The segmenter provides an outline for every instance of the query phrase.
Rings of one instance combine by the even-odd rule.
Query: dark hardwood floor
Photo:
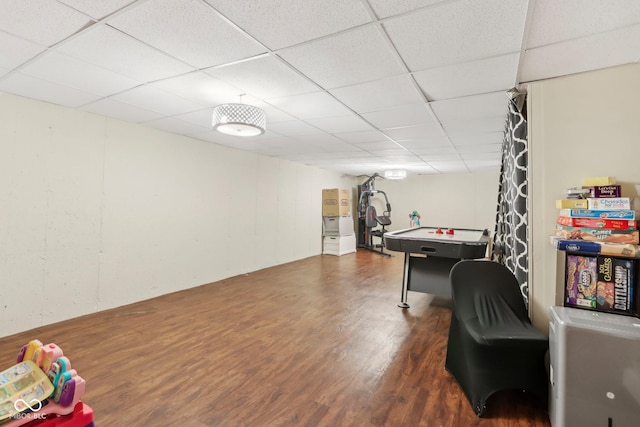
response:
[[[549,427],[546,405],[523,393],[500,393],[490,398],[483,418],[477,418],[452,377],[443,369],[451,310],[450,302],[430,295],[410,292],[408,310],[397,308],[401,292],[402,254],[389,258],[365,251],[340,257],[317,256],[122,307],[47,326],[0,339],[0,370],[12,366],[20,346],[32,339],[59,344],[88,385],[83,400],[93,408],[97,427],[138,426],[267,426],[443,426],[514,426]]]

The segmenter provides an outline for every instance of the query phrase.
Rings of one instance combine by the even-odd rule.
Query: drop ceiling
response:
[[[506,90],[534,81],[634,62],[640,60],[640,1],[634,0],[222,0],[3,0],[0,4],[0,91],[87,111],[218,144],[354,175],[370,174],[393,168],[403,168],[414,174],[498,171],[507,103]],[[267,112],[267,132],[257,138],[229,137],[211,130],[212,109],[218,104],[239,102],[258,106]]]

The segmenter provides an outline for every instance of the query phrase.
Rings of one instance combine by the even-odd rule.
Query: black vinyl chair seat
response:
[[[523,345],[529,347],[537,345],[546,350],[548,343],[548,338],[532,326],[528,319],[522,319],[510,309],[509,302],[501,295],[475,295],[474,306],[476,317],[467,318],[463,322],[466,329],[471,336],[478,344],[518,346]]]
[[[548,347],[548,338],[532,326],[516,278],[506,266],[490,261],[464,260],[459,262],[451,269],[450,278],[453,304],[445,367],[455,377],[477,416],[482,416],[487,400],[493,393],[504,390],[518,390],[530,392],[546,403],[548,392],[548,384],[545,357]]]

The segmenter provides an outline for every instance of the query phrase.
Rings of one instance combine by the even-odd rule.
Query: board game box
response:
[[[638,230],[620,230],[586,227],[579,227],[567,226],[556,224],[556,231],[555,236],[564,239],[596,241],[616,243],[638,244],[640,240],[640,235]]]
[[[599,255],[597,259],[598,269],[597,295],[596,298],[596,308],[601,310],[629,314],[635,311],[634,303],[638,264],[638,260],[634,259],[624,259],[608,256]]]
[[[597,256],[587,256],[567,254],[566,259],[566,275],[565,298],[565,305],[587,308],[596,308],[597,284]]]

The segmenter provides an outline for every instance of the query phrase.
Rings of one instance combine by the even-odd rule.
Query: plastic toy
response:
[[[420,215],[415,209],[413,212],[409,214],[410,220],[410,227],[412,228],[416,227],[420,227]]]
[[[71,366],[69,359],[63,355],[62,349],[53,343],[44,345],[39,340],[32,340],[21,348],[16,365],[0,373],[0,426],[5,427],[16,427],[20,426],[35,427],[94,427],[92,410],[80,400],[85,391],[85,381]]]

